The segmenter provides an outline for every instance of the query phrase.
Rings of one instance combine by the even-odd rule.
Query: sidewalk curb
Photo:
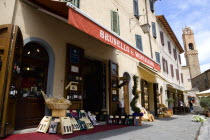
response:
[[[200,136],[201,127],[205,126],[204,125],[204,123],[201,123],[201,124],[195,136],[194,140],[198,140],[199,134]]]

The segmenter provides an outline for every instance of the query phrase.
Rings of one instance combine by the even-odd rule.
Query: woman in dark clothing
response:
[[[189,103],[190,108],[190,112],[194,111],[193,110],[193,104],[191,99]]]

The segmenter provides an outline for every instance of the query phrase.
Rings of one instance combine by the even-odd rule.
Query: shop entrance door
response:
[[[103,94],[105,89],[102,87],[105,87],[104,74],[103,66],[104,64],[102,62],[94,60],[89,59],[85,59],[84,62],[84,73],[83,71],[84,77],[84,94],[83,103],[83,107],[86,111],[97,112],[101,112],[101,111],[103,107]]]
[[[19,82],[20,84],[20,89],[19,87],[20,92],[16,98],[16,105],[15,130],[23,129],[28,128],[37,127],[37,126],[44,115],[44,111],[45,107],[43,98],[40,92],[42,90],[46,92],[47,78],[49,59],[47,51],[40,45],[38,43],[32,42],[28,42],[24,47],[22,55],[21,74],[21,78]]]
[[[12,95],[16,95],[18,91],[19,90],[15,89],[19,87],[19,83],[18,81],[20,73],[20,67],[21,57],[20,55],[22,51],[23,41],[21,32],[18,26],[10,25],[0,25],[0,137],[3,137],[7,135],[12,133],[14,131],[15,119],[14,120],[15,112],[15,99],[10,96]],[[11,85],[14,85],[13,89],[11,91]],[[18,62],[15,65],[14,61]]]

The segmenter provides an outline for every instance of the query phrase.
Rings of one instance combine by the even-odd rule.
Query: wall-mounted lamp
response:
[[[147,23],[142,25],[141,26],[141,27],[143,31],[145,34],[150,32],[150,28],[151,26]]]

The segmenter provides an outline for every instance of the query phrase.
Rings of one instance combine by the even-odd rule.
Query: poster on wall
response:
[[[78,64],[79,62],[79,57],[80,53],[79,50],[74,49],[70,49],[70,61],[71,63],[75,63]]]

